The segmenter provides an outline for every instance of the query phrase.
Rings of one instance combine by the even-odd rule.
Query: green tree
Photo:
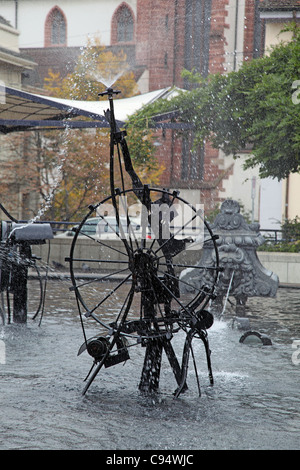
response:
[[[281,43],[272,49],[269,55],[244,63],[238,71],[222,75],[220,74],[211,75],[205,79],[192,72],[184,72],[189,79],[198,85],[194,90],[180,93],[177,97],[143,109],[139,119],[148,119],[155,114],[176,109],[179,113],[178,120],[194,125],[197,143],[209,140],[214,147],[222,149],[227,154],[237,155],[242,149],[250,148],[251,152],[245,162],[244,168],[259,167],[261,177],[273,177],[279,180],[299,171],[300,163],[300,98],[300,94],[295,87],[300,86],[300,30],[294,25],[292,29],[294,38],[288,43]]]

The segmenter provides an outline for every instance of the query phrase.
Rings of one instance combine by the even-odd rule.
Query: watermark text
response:
[[[292,354],[292,363],[295,365],[299,365],[300,363],[300,340],[294,340],[292,344],[292,349],[295,349]]]
[[[190,237],[201,244],[204,240],[204,208],[202,204],[196,204],[196,207],[192,207],[186,204],[169,204],[162,202],[151,204],[150,209],[141,204],[133,204],[129,205],[126,196],[122,196],[119,201],[118,214],[118,218],[116,211],[112,205],[104,203],[97,208],[97,215],[100,219],[96,225],[96,234],[101,237],[101,235],[110,232],[116,234],[121,238],[133,238],[140,233],[142,238],[148,238],[164,240],[173,239],[185,239]],[[85,223],[88,225],[89,221]]]
[[[6,350],[5,343],[4,341],[0,339],[0,364],[5,364],[6,362]]]
[[[292,94],[292,103],[296,105],[300,103],[300,80],[294,80],[292,84],[292,89],[296,89],[295,90]]]
[[[0,104],[5,104],[6,102],[6,92],[5,85],[4,81],[0,80]]]

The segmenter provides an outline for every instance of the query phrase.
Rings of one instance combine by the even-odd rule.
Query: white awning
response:
[[[104,111],[109,108],[109,101],[80,101],[55,98],[34,94],[0,85],[0,132],[5,133],[31,128],[60,127],[108,127],[109,124],[104,116]],[[123,125],[129,117],[144,106],[160,98],[166,98],[176,93],[176,89],[167,88],[158,90],[128,98],[114,100],[115,117],[119,125]],[[93,121],[73,121],[70,119],[79,116],[91,118]]]

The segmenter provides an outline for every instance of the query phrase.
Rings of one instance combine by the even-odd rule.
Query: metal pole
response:
[[[254,223],[254,216],[255,200],[256,184],[256,178],[254,175],[252,178],[252,188],[251,192],[252,204],[252,223]]]
[[[18,29],[18,0],[15,0],[15,28]]]
[[[31,258],[31,250],[30,245],[26,243],[21,243],[19,254],[21,263],[13,265],[13,272],[11,284],[11,288],[13,292],[13,298],[14,302],[13,307],[13,323],[27,323],[27,297],[28,291],[27,287],[28,273],[28,264],[27,260]]]

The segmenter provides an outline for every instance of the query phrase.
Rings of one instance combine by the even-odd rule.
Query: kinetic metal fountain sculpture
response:
[[[245,307],[248,297],[275,297],[277,291],[279,280],[277,275],[263,267],[257,256],[256,249],[266,241],[259,232],[259,224],[255,223],[249,225],[240,213],[240,207],[237,201],[227,200],[222,203],[220,212],[211,227],[215,234],[219,237],[217,242],[220,266],[223,270],[219,277],[219,281],[215,291],[216,295],[212,302],[211,310],[216,315],[220,316],[224,310],[223,300],[229,295],[236,299],[236,314],[242,318],[245,314]],[[196,290],[214,283],[209,270],[189,269],[181,274],[182,290],[190,290],[193,284]],[[215,261],[214,251],[212,245],[206,244],[203,249],[202,256],[198,264],[207,268],[214,265]]]
[[[110,125],[110,183],[111,195],[101,202],[90,206],[89,211],[75,231],[69,259],[72,288],[76,297],[85,342],[80,349],[79,354],[86,350],[93,357],[93,365],[86,379],[85,393],[101,369],[126,361],[129,357],[130,346],[140,345],[145,348],[145,358],[139,387],[142,392],[158,391],[162,352],[164,351],[170,364],[178,386],[175,392],[175,397],[187,389],[186,381],[190,352],[193,356],[192,343],[194,338],[200,339],[205,347],[210,383],[213,383],[207,330],[213,323],[213,317],[206,308],[213,297],[219,273],[219,260],[216,239],[201,212],[180,197],[178,192],[152,188],[142,183],[133,167],[126,139],[126,132],[119,129],[115,120],[113,96],[119,92],[109,87],[104,93],[109,98],[109,109],[104,113]],[[196,268],[204,275],[210,270],[209,285],[204,282],[191,293],[181,294],[179,287],[179,275],[184,265],[177,261],[181,252],[196,245],[200,240],[203,247],[208,243],[214,255],[213,264]],[[98,216],[100,220],[106,221],[105,208],[109,203],[113,208],[116,220],[116,227],[111,227],[122,244],[118,248],[98,237],[88,235],[82,229],[90,217]],[[185,332],[186,336],[180,365],[172,345],[173,336],[180,331]],[[138,236],[131,224],[129,207],[136,204],[141,208],[141,232]],[[88,237],[91,243],[90,258],[83,258],[81,254],[81,237]],[[109,259],[112,253],[118,253],[118,268],[112,273],[103,273],[103,266],[117,261]],[[115,188],[115,165],[118,165],[123,188]],[[132,188],[126,190],[123,175],[123,165],[131,180]],[[83,262],[92,268],[88,279],[84,279],[81,268]],[[96,322],[98,330],[95,336],[88,338],[86,330],[92,325]],[[115,287],[107,290],[105,282],[115,280]],[[207,237],[202,241],[201,234],[205,226]],[[178,225],[179,213],[185,214],[184,218]],[[193,357],[197,377],[196,361]],[[151,239],[147,238],[150,230]]]
[[[0,307],[0,315],[4,324],[6,319],[3,294],[6,292],[6,299],[7,321],[11,324],[11,320],[15,323],[27,323],[27,290],[28,272],[29,268],[33,268],[39,274],[38,268],[36,263],[37,259],[32,253],[31,245],[41,244],[54,237],[50,224],[46,223],[39,223],[19,222],[13,218],[0,203],[1,210],[9,217],[9,221],[0,221],[0,292],[2,299]],[[36,311],[34,317],[38,314],[41,307],[41,301]],[[10,293],[13,297],[13,304],[11,310],[10,297]],[[42,298],[42,293],[40,299]]]

